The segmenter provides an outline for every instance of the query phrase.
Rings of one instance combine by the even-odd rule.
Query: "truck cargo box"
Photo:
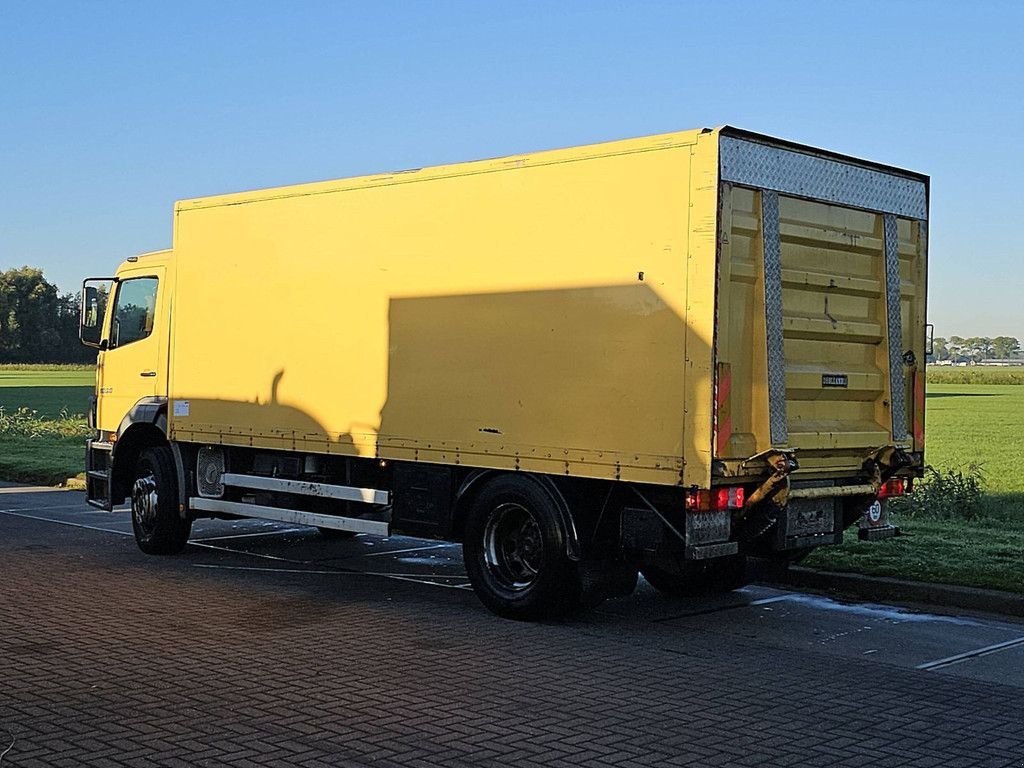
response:
[[[689,131],[570,149],[179,202],[175,209],[169,427],[172,440],[507,469],[707,488],[716,476],[743,476],[750,459],[773,448],[796,449],[804,477],[831,477],[857,470],[869,452],[889,444],[922,450],[927,198],[927,177],[730,129]]]

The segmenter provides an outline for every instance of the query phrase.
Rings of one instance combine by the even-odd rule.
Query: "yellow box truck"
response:
[[[128,259],[111,279],[85,281],[81,339],[99,350],[93,438],[87,445],[88,499],[106,510],[130,496],[136,541],[149,554],[180,552],[195,517],[257,517],[384,536],[395,532],[462,542],[468,576],[485,606],[515,619],[550,616],[632,590],[639,572],[668,595],[730,589],[742,584],[747,556],[792,560],[856,527],[865,539],[891,536],[884,499],[904,492],[923,467],[927,177],[918,174],[725,127],[452,165],[182,201],[174,207],[173,248]]]

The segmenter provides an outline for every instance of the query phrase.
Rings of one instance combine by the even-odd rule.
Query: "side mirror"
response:
[[[929,323],[926,326],[926,356],[930,358],[934,357],[934,325]]]
[[[89,347],[99,349],[104,348],[102,336],[105,313],[113,281],[109,278],[91,278],[83,281],[79,334],[81,343]]]

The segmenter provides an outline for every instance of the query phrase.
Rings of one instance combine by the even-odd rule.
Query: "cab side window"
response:
[[[158,280],[155,276],[129,279],[121,282],[118,288],[110,335],[110,348],[116,348],[149,337],[154,325]]]

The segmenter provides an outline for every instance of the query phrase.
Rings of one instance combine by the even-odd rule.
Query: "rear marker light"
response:
[[[892,497],[905,495],[909,490],[909,484],[905,478],[899,477],[894,477],[885,482],[879,489],[878,498],[883,499]]]
[[[721,487],[715,490],[715,510],[733,509],[737,509],[742,507],[744,503],[744,491],[743,487],[735,486],[737,487]]]
[[[686,493],[686,508],[687,512],[710,511],[719,511],[731,509],[739,509],[743,507],[745,502],[745,489],[741,486],[733,487],[720,487],[710,490],[691,490]]]

